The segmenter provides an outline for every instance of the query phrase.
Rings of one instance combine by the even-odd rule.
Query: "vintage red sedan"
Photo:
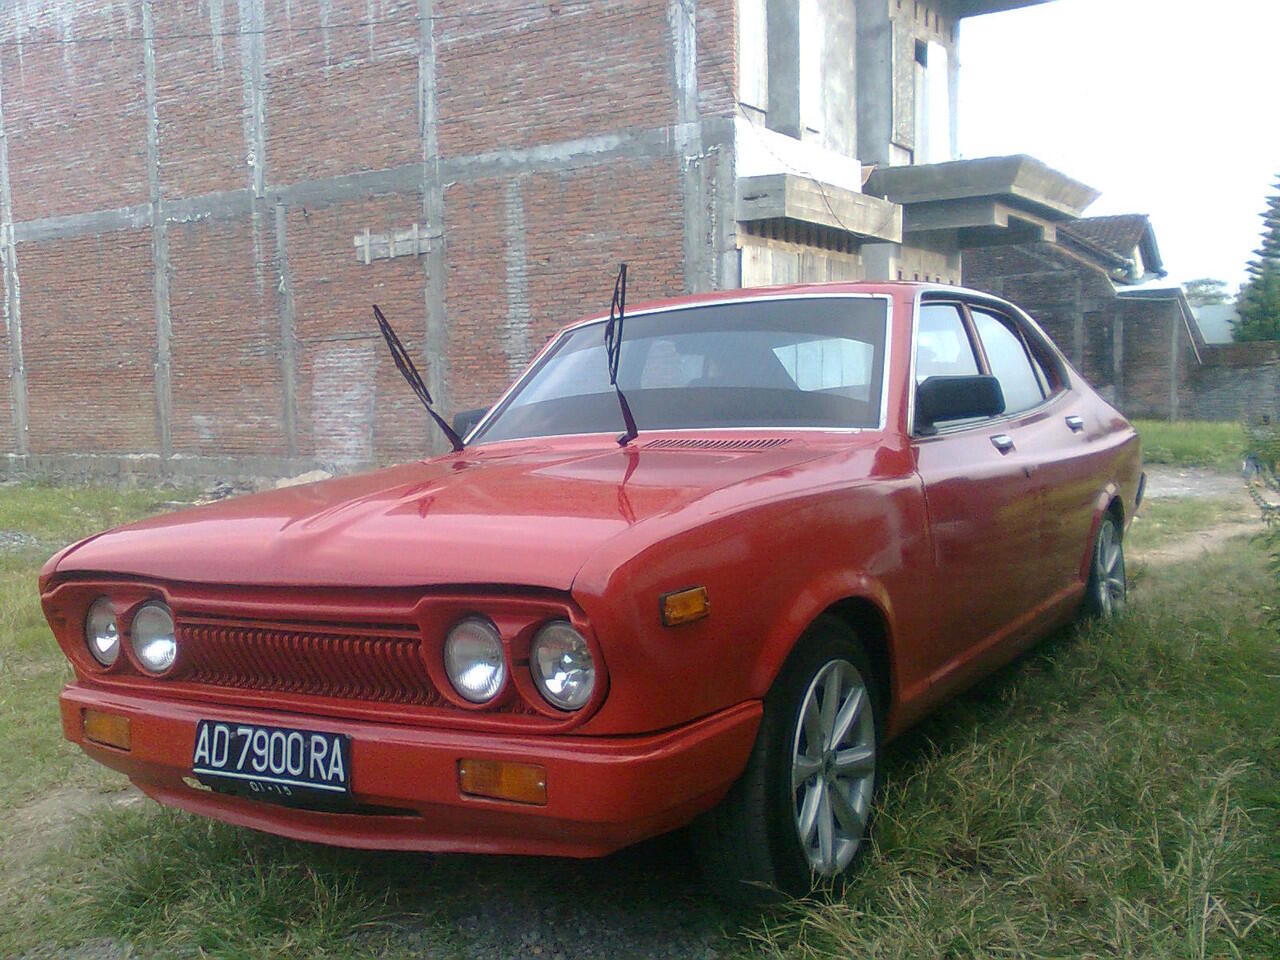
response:
[[[198,507],[93,536],[54,555],[39,579],[45,615],[76,673],[60,697],[65,736],[163,804],[288,837],[362,848],[596,856],[688,824],[712,879],[724,889],[800,891],[850,868],[865,841],[883,745],[933,707],[1084,610],[1110,617],[1126,602],[1122,536],[1142,497],[1140,446],[1132,427],[1082,380],[1029,317],[1008,302],[968,290],[934,285],[857,283],[726,292],[631,309],[621,330],[603,316],[565,327],[469,433],[465,448],[429,460]]]

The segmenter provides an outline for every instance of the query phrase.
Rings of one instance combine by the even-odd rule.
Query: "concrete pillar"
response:
[[[802,131],[800,104],[800,19],[799,0],[767,0],[766,12],[767,28],[768,90],[767,127],[798,139]]]
[[[856,11],[856,119],[857,156],[865,164],[888,165],[890,161],[893,105],[892,26],[889,16],[888,0],[857,0]]]
[[[957,20],[955,28],[956,40],[950,51],[948,67],[948,80],[950,131],[949,158],[953,160],[960,158],[959,143],[959,98],[960,76],[959,35],[962,21]]]

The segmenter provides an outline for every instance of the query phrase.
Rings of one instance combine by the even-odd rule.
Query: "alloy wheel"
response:
[[[1113,521],[1105,520],[1099,531],[1096,557],[1095,580],[1098,609],[1104,618],[1116,617],[1123,613],[1127,594],[1124,559],[1121,541]]]
[[[802,700],[793,741],[791,771],[792,807],[796,832],[812,872],[832,877],[848,867],[860,848],[870,814],[877,762],[875,720],[867,684],[858,669],[846,660],[830,660],[813,677]]]

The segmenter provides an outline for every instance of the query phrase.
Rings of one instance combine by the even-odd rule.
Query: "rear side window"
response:
[[[933,376],[954,376],[975,375],[980,372],[958,306],[945,303],[927,303],[920,306],[916,350],[916,385]]]
[[[1045,394],[1021,336],[1005,319],[981,309],[971,308],[971,314],[976,332],[987,358],[991,372],[999,381],[1005,397],[1005,413],[1016,413],[1030,408],[1043,401]]]

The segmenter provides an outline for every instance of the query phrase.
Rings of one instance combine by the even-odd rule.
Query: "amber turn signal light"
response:
[[[545,768],[541,765],[500,761],[469,759],[462,759],[458,761],[459,786],[461,793],[529,804],[545,805],[547,801],[547,780]]]
[[[698,586],[662,595],[660,599],[661,612],[664,625],[669,627],[696,621],[709,615],[709,598],[707,590],[704,586]]]
[[[131,749],[131,732],[130,721],[128,717],[86,708],[83,712],[83,730],[85,738],[96,743],[127,751]]]

